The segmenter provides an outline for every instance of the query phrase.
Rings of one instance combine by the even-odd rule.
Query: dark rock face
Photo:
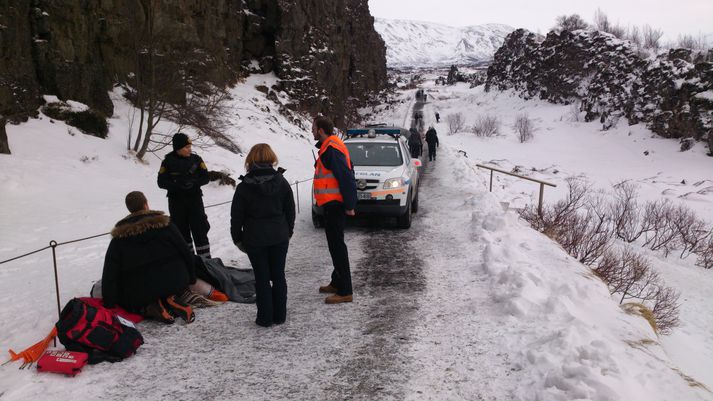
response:
[[[375,31],[366,0],[308,0],[219,0],[198,2],[189,0],[66,1],[38,0],[0,0],[0,113],[13,121],[20,121],[34,114],[42,102],[39,94],[52,94],[64,100],[77,100],[108,115],[112,115],[113,107],[107,92],[116,82],[124,82],[129,75],[137,70],[140,48],[146,47],[149,22],[153,22],[153,44],[157,50],[192,56],[200,62],[194,72],[201,79],[223,86],[254,70],[248,67],[257,60],[260,72],[274,71],[284,84],[282,88],[302,102],[294,108],[314,112],[322,112],[340,122],[359,104],[369,99],[370,93],[386,87],[385,46]]]
[[[4,118],[0,118],[0,154],[11,154],[10,150],[7,136],[5,127],[6,125],[6,121]]]
[[[658,57],[646,66],[641,75],[632,86],[633,102],[631,109],[627,113],[632,123],[643,122],[649,123],[653,131],[665,137],[674,138],[692,138],[699,140],[708,135],[709,143],[713,145],[713,92],[713,63],[702,55],[686,49],[675,49]],[[710,96],[705,96],[706,91]]]
[[[37,80],[32,52],[32,35],[29,17],[31,7],[29,1],[11,1],[1,0],[0,5],[0,115],[5,116],[10,122],[18,122],[26,120],[28,116],[34,116],[38,107],[42,102],[39,96],[39,86]]]
[[[278,0],[280,32],[275,43],[276,57],[275,61],[277,76],[282,79],[283,89],[303,102],[302,108],[312,113],[321,112],[334,117],[336,125],[341,126],[355,119],[354,108],[360,103],[368,101],[371,94],[385,87],[387,82],[385,58],[386,54],[384,42],[373,28],[373,18],[369,13],[367,0]]]
[[[651,130],[664,137],[704,139],[707,135],[713,147],[713,103],[710,99],[713,94],[713,64],[710,56],[682,49],[673,50],[655,59],[642,59],[629,42],[620,40],[606,33],[580,30],[574,31],[550,32],[543,41],[534,34],[520,28],[511,34],[495,55],[493,64],[488,69],[486,89],[514,89],[527,98],[537,97],[557,103],[569,103],[579,100],[587,121],[600,120],[605,128],[612,125],[621,115],[627,118],[631,124],[645,122]]]

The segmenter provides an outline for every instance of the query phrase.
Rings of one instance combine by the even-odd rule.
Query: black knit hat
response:
[[[192,143],[188,136],[185,134],[181,133],[177,133],[173,136],[172,140],[172,144],[174,151],[178,150],[186,146],[187,145]]]

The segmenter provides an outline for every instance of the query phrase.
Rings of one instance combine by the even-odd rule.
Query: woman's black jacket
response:
[[[261,168],[253,168],[244,176],[238,178],[243,181],[237,186],[232,203],[231,214],[231,233],[234,244],[240,243],[248,247],[259,247],[273,245],[289,240],[293,233],[295,220],[295,206],[292,190],[289,183],[283,176],[284,169],[275,170],[271,166]]]

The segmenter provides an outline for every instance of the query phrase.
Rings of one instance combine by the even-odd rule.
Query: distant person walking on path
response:
[[[428,145],[429,153],[429,161],[436,161],[436,150],[439,145],[439,143],[436,130],[430,126],[426,134],[426,141]]]
[[[409,148],[412,158],[417,158],[422,155],[422,146],[423,146],[420,134],[415,128],[410,128],[410,135],[408,141]]]
[[[281,168],[274,169],[279,160],[269,145],[263,143],[252,146],[245,161],[246,175],[240,177],[241,182],[236,188],[231,209],[231,234],[233,242],[248,255],[254,272],[255,282],[257,314],[255,323],[264,327],[284,323],[286,318],[287,283],[285,277],[285,265],[289,242],[294,230],[295,216],[295,206],[292,190],[289,183],[283,176],[285,170]]]
[[[158,176],[158,187],[167,190],[169,210],[172,221],[179,229],[189,248],[193,252],[193,242],[195,242],[195,252],[200,256],[210,258],[210,246],[207,234],[210,227],[204,208],[201,187],[209,182],[207,167],[199,155],[192,153],[192,144],[188,136],[182,133],[178,133],[173,136],[172,145],[174,150],[166,156],[162,163]]]
[[[111,308],[118,305],[129,311],[137,312],[146,317],[166,323],[174,323],[174,316],[179,316],[189,323],[194,319],[192,308],[175,297],[185,292],[189,285],[195,283],[194,255],[190,253],[181,234],[177,228],[163,212],[150,210],[146,197],[138,190],[125,195],[125,203],[130,214],[117,223],[111,232],[112,238],[106,253],[101,283],[104,307]]]
[[[347,246],[344,241],[344,229],[347,215],[354,216],[357,197],[353,168],[348,150],[344,143],[334,133],[333,123],[325,117],[318,117],[313,121],[312,132],[314,138],[317,142],[316,146],[319,150],[315,166],[313,186],[313,195],[317,205],[324,210],[324,223],[328,246],[334,267],[329,284],[319,288],[319,293],[333,293],[324,300],[329,304],[352,302],[353,298],[353,292]]]
[[[440,121],[440,115],[437,111],[435,114],[435,117],[438,124]]]

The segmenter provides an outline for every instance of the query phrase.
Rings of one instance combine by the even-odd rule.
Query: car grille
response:
[[[362,191],[367,190],[375,189],[378,187],[379,181],[378,179],[358,179],[357,182],[357,189]]]

